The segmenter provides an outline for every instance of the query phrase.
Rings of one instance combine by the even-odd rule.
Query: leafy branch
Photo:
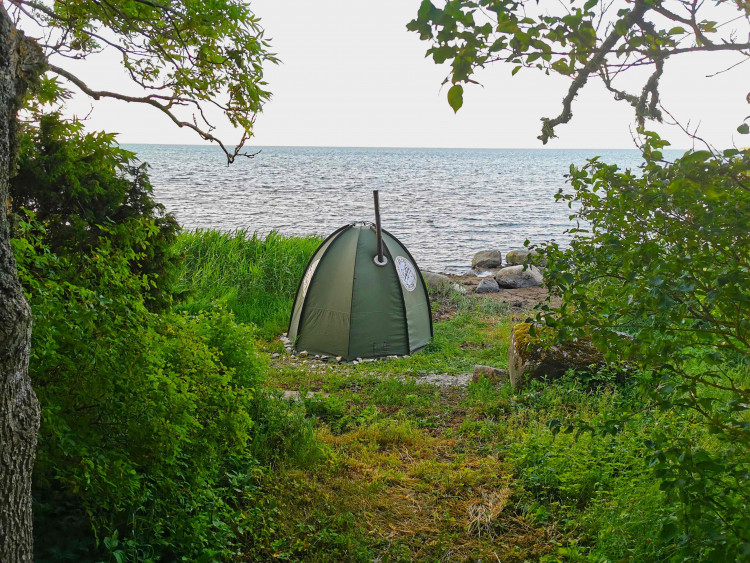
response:
[[[479,69],[496,62],[512,63],[514,76],[521,68],[536,68],[548,74],[552,72],[572,78],[557,116],[542,118],[541,142],[546,143],[555,136],[555,128],[572,120],[574,99],[593,75],[598,75],[616,100],[624,100],[634,107],[637,122],[642,129],[647,119],[661,121],[659,83],[670,57],[695,52],[732,52],[746,60],[750,57],[750,42],[737,39],[748,36],[750,8],[742,3],[717,2],[723,6],[732,5],[738,12],[720,23],[707,19],[717,12],[702,2],[685,2],[678,0],[645,0],[600,2],[596,0],[573,0],[565,4],[555,13],[550,6],[524,0],[447,0],[442,8],[437,7],[429,0],[423,0],[416,17],[406,27],[433,45],[426,52],[437,64],[450,63],[451,69],[445,81],[453,84],[448,94],[450,106],[457,112],[463,102],[463,84],[476,83],[474,76]],[[653,66],[654,70],[644,82],[640,92],[629,92],[614,83],[624,71],[643,66]]]
[[[263,64],[278,62],[271,52],[258,20],[242,0],[221,0],[207,4],[183,0],[91,0],[84,2],[77,0],[10,0],[18,14],[17,21],[32,21],[44,31],[44,37],[37,39],[50,62],[48,70],[57,74],[94,99],[109,98],[153,107],[163,113],[177,126],[191,129],[203,139],[218,144],[231,164],[238,156],[253,157],[254,153],[243,152],[244,145],[251,137],[256,116],[270,96],[263,78]],[[92,88],[61,62],[66,59],[83,59],[105,50],[113,50],[119,55],[122,66],[131,80],[144,93],[134,94]],[[213,112],[218,111],[229,124],[243,132],[239,143],[232,147],[221,141],[215,133],[217,125]],[[192,108],[192,117],[180,116],[180,108]]]

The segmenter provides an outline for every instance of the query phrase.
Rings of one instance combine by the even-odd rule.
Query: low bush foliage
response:
[[[649,402],[688,421],[704,424],[716,443],[711,446],[672,427],[655,427],[645,439],[650,463],[666,495],[682,504],[671,520],[663,523],[660,534],[680,544],[682,555],[728,561],[750,556],[750,520],[746,514],[750,496],[750,395],[746,367],[750,351],[750,150],[690,151],[672,163],[663,161],[662,149],[668,144],[653,134],[647,134],[642,169],[639,174],[593,159],[581,168],[571,167],[570,179],[574,192],[557,196],[570,205],[578,224],[569,250],[551,244],[540,249],[541,257],[548,259],[547,283],[562,299],[561,305],[539,313],[537,320],[555,328],[556,339],[589,338],[614,362],[625,362],[640,369]],[[624,412],[601,431],[614,434],[630,414]]]
[[[31,121],[23,126],[18,137],[19,153],[17,170],[10,187],[13,208],[18,212],[27,208],[45,228],[40,234],[47,249],[61,257],[89,254],[106,239],[113,250],[125,252],[135,246],[138,250],[138,257],[127,262],[135,275],[147,276],[148,284],[141,289],[151,310],[165,310],[172,301],[173,285],[179,273],[179,259],[172,246],[180,229],[174,218],[154,201],[146,164],[137,162],[135,154],[117,146],[113,134],[85,132],[81,122],[64,120],[56,113],[43,114],[34,109]],[[149,244],[142,244],[146,233]]]
[[[237,545],[236,523],[240,518],[242,493],[254,469],[286,462],[308,463],[323,458],[305,413],[260,390],[266,365],[258,352],[253,326],[237,323],[231,313],[219,307],[196,314],[150,312],[146,306],[149,277],[135,274],[134,267],[155,233],[144,227],[136,245],[127,249],[114,247],[106,229],[85,255],[58,257],[43,245],[47,234],[39,223],[21,222],[13,246],[35,319],[30,372],[43,409],[34,486],[38,560],[97,560],[106,549],[118,560],[212,560],[230,557]]]

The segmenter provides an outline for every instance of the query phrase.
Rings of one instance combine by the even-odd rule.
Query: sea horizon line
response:
[[[256,149],[273,148],[325,149],[357,149],[386,150],[448,150],[489,151],[534,150],[545,151],[639,151],[637,147],[534,147],[437,147],[415,146],[368,146],[346,145],[257,145],[244,147],[249,151]],[[134,142],[119,142],[121,146],[131,145],[152,146],[189,147],[218,147],[218,145],[207,143],[168,143]],[[685,151],[690,147],[670,147],[664,149],[670,150]],[[230,148],[231,144],[226,146]]]

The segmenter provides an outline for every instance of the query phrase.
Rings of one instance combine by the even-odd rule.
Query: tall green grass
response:
[[[307,263],[322,239],[316,236],[300,237],[287,237],[273,231],[264,238],[241,229],[228,233],[212,230],[197,230],[182,233],[176,242],[176,250],[184,256],[184,268],[175,293],[182,295],[178,307],[190,313],[222,306],[234,312],[237,321],[255,324],[261,336],[268,338],[285,331],[296,291]]]

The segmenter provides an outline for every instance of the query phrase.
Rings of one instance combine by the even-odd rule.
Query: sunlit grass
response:
[[[256,324],[261,336],[269,338],[285,331],[296,291],[308,260],[322,240],[317,237],[285,237],[273,231],[264,237],[242,230],[227,233],[211,230],[198,230],[181,233],[176,243],[176,251],[185,257],[182,275],[175,293],[184,295],[178,307],[191,313],[221,305],[233,311],[238,321]]]

